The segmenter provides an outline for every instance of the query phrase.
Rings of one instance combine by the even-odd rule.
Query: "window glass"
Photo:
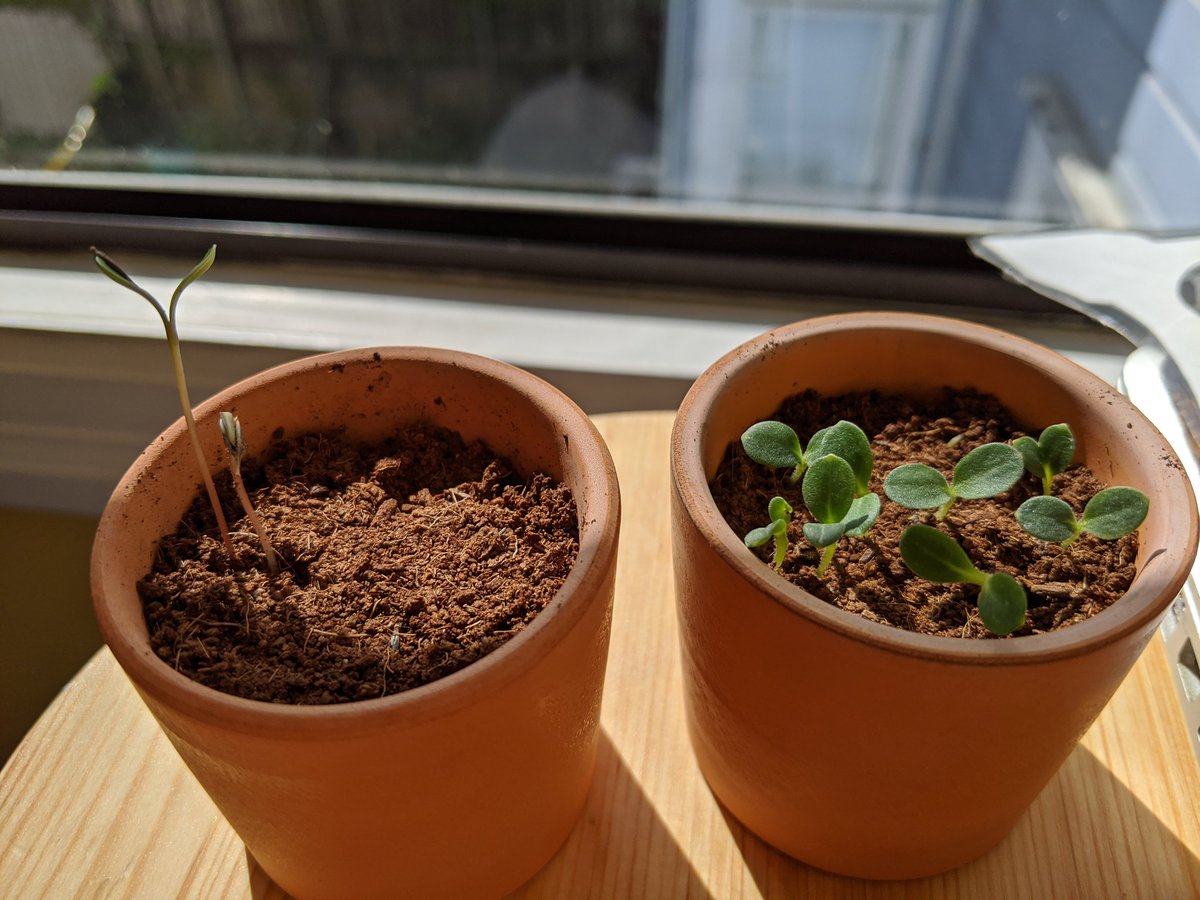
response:
[[[291,186],[334,180],[352,194],[419,186],[467,186],[557,195],[637,198],[666,205],[694,202],[731,212],[841,210],[1132,227],[1194,227],[1200,223],[1200,9],[1194,0],[531,0],[526,2],[407,0],[51,0],[0,3],[0,181],[122,172],[172,179],[199,175],[216,192],[232,177],[286,178]]]

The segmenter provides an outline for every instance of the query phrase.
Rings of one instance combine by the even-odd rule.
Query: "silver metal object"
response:
[[[1138,347],[1127,359],[1122,374],[1122,389],[1159,429],[1177,453],[1193,485],[1200,491],[1200,306],[1200,236],[1151,236],[1122,231],[1078,230],[987,236],[970,241],[974,253],[998,267],[1009,277],[1118,331]],[[1184,715],[1189,743],[1200,760],[1200,561],[1166,615],[1161,630]]]

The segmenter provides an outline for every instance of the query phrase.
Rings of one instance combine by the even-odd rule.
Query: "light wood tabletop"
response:
[[[748,832],[718,806],[697,769],[685,735],[670,567],[668,457],[669,413],[633,413],[596,416],[618,466],[624,504],[624,520],[598,768],[588,805],[570,838],[548,865],[514,896],[525,898],[910,898],[1152,898],[1166,900],[1200,897],[1200,771],[1186,741],[1161,642],[1157,636],[1120,690],[1061,770],[1004,842],[984,858],[948,874],[919,881],[876,883],[836,877],[787,858]],[[67,686],[19,746],[0,776],[0,897],[282,898],[183,765],[107,651],[102,649]]]

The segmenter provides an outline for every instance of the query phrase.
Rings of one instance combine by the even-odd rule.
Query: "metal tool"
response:
[[[1124,365],[1121,388],[1173,446],[1194,486],[1200,491],[1200,306],[1200,236],[1152,236],[1130,232],[1098,230],[1073,230],[985,236],[970,241],[975,254],[1000,268],[1007,277],[1113,328],[1137,346]],[[1200,561],[1168,612],[1161,630],[1184,713],[1189,743],[1200,760]]]

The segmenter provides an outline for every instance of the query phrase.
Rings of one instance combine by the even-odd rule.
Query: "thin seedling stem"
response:
[[[199,438],[189,397],[179,342],[172,327],[167,327],[167,340],[171,355],[180,400],[187,429],[195,455],[228,557],[232,563],[235,557],[227,523]]]

